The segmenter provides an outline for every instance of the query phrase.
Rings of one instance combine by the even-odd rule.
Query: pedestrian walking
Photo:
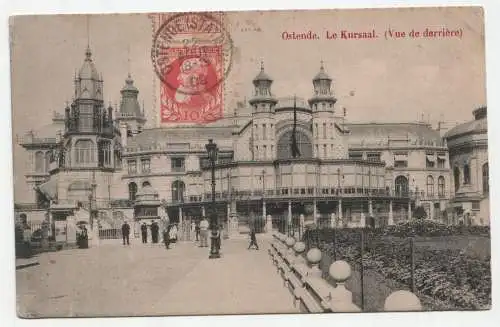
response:
[[[200,237],[201,241],[200,242],[200,247],[208,247],[208,232],[209,224],[205,217],[203,217],[200,223]]]
[[[195,239],[196,237],[195,241],[197,242],[199,241],[200,233],[200,222],[198,219],[195,224]]]
[[[123,245],[130,245],[129,241],[130,227],[130,226],[127,221],[125,221],[122,226],[122,231]]]
[[[147,230],[148,228],[145,222],[143,222],[143,224],[141,226],[142,242],[143,244],[147,243],[147,233],[148,235]]]
[[[171,226],[169,223],[164,230],[163,232],[163,236],[164,242],[166,249],[170,249],[170,232]]]
[[[159,226],[158,225],[155,221],[153,221],[150,228],[151,228],[152,242],[153,243],[155,244],[158,243]]]
[[[256,250],[260,250],[259,249],[257,242],[255,230],[253,227],[250,232],[250,243],[248,247],[248,251],[252,246],[255,246]]]

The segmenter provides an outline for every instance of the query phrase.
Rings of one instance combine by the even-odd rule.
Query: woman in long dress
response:
[[[178,233],[177,225],[175,224],[173,224],[170,229],[169,234],[169,238],[171,243],[175,243],[177,240],[177,231]]]

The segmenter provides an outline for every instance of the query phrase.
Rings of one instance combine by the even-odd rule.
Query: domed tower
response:
[[[276,156],[275,141],[275,107],[278,101],[273,95],[271,91],[271,86],[273,81],[270,76],[265,73],[263,63],[261,63],[261,69],[258,75],[253,79],[253,84],[255,88],[253,97],[248,101],[252,108],[253,125],[252,130],[254,160],[274,160]]]
[[[65,137],[63,153],[66,155],[64,166],[69,169],[74,167],[79,169],[83,167],[88,168],[96,167],[109,168],[114,168],[115,164],[113,158],[112,151],[115,140],[118,134],[113,125],[112,109],[106,109],[103,102],[103,81],[94,64],[91,49],[87,47],[84,61],[78,73],[74,79],[74,99],[71,105],[65,108]]]
[[[308,101],[312,111],[312,120],[314,151],[315,157],[323,159],[340,159],[346,157],[346,149],[344,143],[343,134],[336,124],[334,115],[335,111],[334,106],[337,100],[334,96],[332,89],[332,78],[326,73],[322,61],[321,63],[320,70],[313,79],[314,95]]]
[[[142,108],[142,111],[138,99],[139,90],[134,86],[134,81],[129,73],[124,85],[120,92],[121,94],[121,99],[119,111],[117,112],[116,119],[117,124],[119,125],[122,136],[122,144],[126,146],[126,138],[140,133],[143,129],[146,119]]]

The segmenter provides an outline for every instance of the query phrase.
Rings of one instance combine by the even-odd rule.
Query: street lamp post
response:
[[[216,184],[215,179],[215,163],[217,159],[218,149],[216,143],[214,143],[212,139],[209,139],[209,143],[206,144],[206,148],[211,166],[211,175],[212,197],[212,207],[210,220],[211,232],[211,249],[209,257],[211,259],[220,258],[219,247],[218,224],[218,219],[216,211],[215,200],[215,188]]]

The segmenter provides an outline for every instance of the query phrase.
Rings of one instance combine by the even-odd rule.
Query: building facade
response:
[[[457,126],[450,130],[445,135],[449,147],[450,165],[452,169],[452,180],[454,192],[448,208],[449,216],[449,223],[463,223],[467,225],[489,225],[490,218],[489,201],[489,174],[488,151],[487,124],[487,107],[481,107],[473,111],[474,120]]]
[[[37,210],[53,221],[88,221],[92,226],[115,225],[123,219],[138,222],[165,218],[181,223],[206,215],[211,208],[211,172],[205,145],[212,138],[220,150],[215,167],[216,185],[215,201],[217,211],[224,221],[238,221],[243,226],[250,216],[262,217],[276,228],[285,221],[302,220],[328,226],[381,226],[411,219],[415,205],[424,205],[429,219],[450,222],[446,216],[449,200],[460,201],[453,184],[447,140],[455,152],[453,129],[445,140],[430,124],[422,122],[392,123],[357,123],[347,121],[345,113],[337,110],[332,80],[322,65],[312,80],[310,98],[304,99],[293,96],[276,97],[272,90],[273,80],[262,68],[249,86],[253,86],[253,97],[246,103],[240,103],[235,115],[204,125],[145,128],[146,118],[138,100],[139,91],[129,73],[121,92],[121,102],[117,109],[103,104],[103,82],[93,62],[91,51],[87,48],[83,65],[75,79],[75,93],[73,102],[65,108],[63,114],[54,113],[53,123],[37,131],[29,132],[18,141],[31,154],[25,180],[33,191],[31,204],[16,204],[16,210],[34,218]],[[291,139],[295,133],[299,156],[292,152]],[[252,114],[238,114],[244,109]]]

